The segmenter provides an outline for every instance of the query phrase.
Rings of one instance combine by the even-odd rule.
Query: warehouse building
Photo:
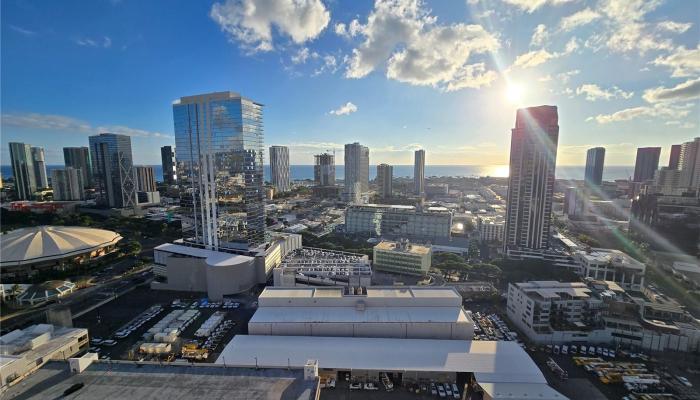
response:
[[[258,308],[248,324],[248,333],[254,335],[361,337],[395,338],[454,339],[470,340],[473,336],[474,324],[470,314],[462,308],[462,299],[456,290],[450,287],[368,287],[358,294],[347,294],[343,288],[289,288],[267,287],[258,298]]]
[[[37,324],[22,330],[15,330],[0,337],[0,392],[6,390],[8,386],[18,383],[28,375],[40,368],[50,360],[65,360],[82,351],[88,347],[88,330],[81,328],[70,328],[58,327],[47,324]]]
[[[373,250],[373,263],[375,269],[391,272],[414,275],[427,275],[431,267],[432,253],[432,248],[428,245],[419,245],[410,243],[407,239],[394,242],[390,241],[383,241],[376,245]]]
[[[394,382],[405,384],[429,380],[440,382],[455,382],[457,387],[483,393],[483,398],[492,400],[533,398],[544,400],[562,400],[567,399],[548,385],[545,378],[535,363],[516,342],[415,339],[341,337],[247,335],[236,335],[223,351],[215,363],[241,367],[278,368],[301,368],[310,360],[317,361],[320,376],[329,376],[341,380],[348,379],[352,381],[379,380],[380,374],[385,374]]]
[[[263,399],[298,400],[318,400],[320,393],[318,376],[301,368],[288,369],[288,367],[271,369],[233,368],[228,365],[204,364],[158,363],[109,360],[109,362],[93,361],[86,357],[68,360],[74,365],[73,361],[82,361],[80,367],[76,369],[63,362],[51,362],[39,371],[26,379],[22,384],[9,388],[5,394],[7,398],[31,400],[58,399],[156,399],[179,400]],[[73,390],[72,394],[65,395],[66,391]]]

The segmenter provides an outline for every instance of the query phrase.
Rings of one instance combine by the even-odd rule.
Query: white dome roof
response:
[[[0,236],[0,265],[5,266],[29,264],[77,255],[95,250],[110,245],[115,244],[123,238],[118,233],[106,230],[90,228],[69,226],[40,226],[14,230]]]

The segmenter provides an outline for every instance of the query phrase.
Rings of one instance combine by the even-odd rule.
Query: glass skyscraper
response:
[[[82,177],[82,182],[85,187],[91,187],[94,185],[93,180],[92,164],[88,147],[64,147],[63,149],[65,166],[74,168],[80,170]]]
[[[18,200],[31,200],[37,190],[37,186],[33,158],[30,145],[23,143],[13,142],[9,144],[10,156],[15,183],[16,192]]]
[[[286,192],[291,189],[290,180],[289,149],[288,147],[282,146],[271,146],[269,149],[271,177],[272,184],[277,192]]]
[[[176,183],[177,177],[175,159],[175,154],[173,150],[172,146],[162,146],[161,149],[161,154],[163,174],[163,178],[164,182],[171,185]]]
[[[99,200],[100,204],[112,208],[127,208],[136,206],[136,189],[130,136],[125,135],[108,133],[101,134],[89,137],[89,144],[95,177],[96,187],[100,195]]]
[[[258,246],[265,241],[265,227],[263,165],[263,124],[262,115],[263,105],[232,92],[218,92],[206,94],[183,97],[173,103],[174,125],[178,164],[178,176],[181,194],[183,240],[213,250],[247,250]]]
[[[587,186],[600,186],[602,182],[605,154],[605,148],[601,147],[596,147],[587,150],[584,180]]]

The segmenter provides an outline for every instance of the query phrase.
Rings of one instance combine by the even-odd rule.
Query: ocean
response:
[[[425,165],[425,177],[437,176],[468,177],[479,177],[483,176],[502,177],[507,176],[507,165],[478,166],[474,165]],[[605,166],[603,176],[603,180],[627,179],[633,174],[634,166]],[[584,176],[585,166],[558,166],[556,170],[556,178],[561,179],[570,179],[581,180]],[[313,179],[313,165],[290,165],[291,180]],[[413,165],[394,165],[393,173],[395,177],[413,177]],[[12,177],[12,168],[8,165],[1,165],[0,169],[3,179]],[[336,179],[344,179],[344,165],[336,165]],[[162,165],[153,165],[157,180],[162,180]],[[50,178],[52,169],[63,168],[63,165],[47,165],[47,173]],[[270,180],[270,170],[269,165],[264,165],[265,180]],[[374,179],[376,175],[376,166],[370,166],[370,179]]]

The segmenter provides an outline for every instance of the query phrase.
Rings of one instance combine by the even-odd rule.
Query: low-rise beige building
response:
[[[399,273],[417,275],[427,275],[431,266],[432,250],[431,246],[413,244],[405,240],[396,242],[390,241],[382,241],[374,247],[373,254],[373,263],[375,270],[381,270]]]

